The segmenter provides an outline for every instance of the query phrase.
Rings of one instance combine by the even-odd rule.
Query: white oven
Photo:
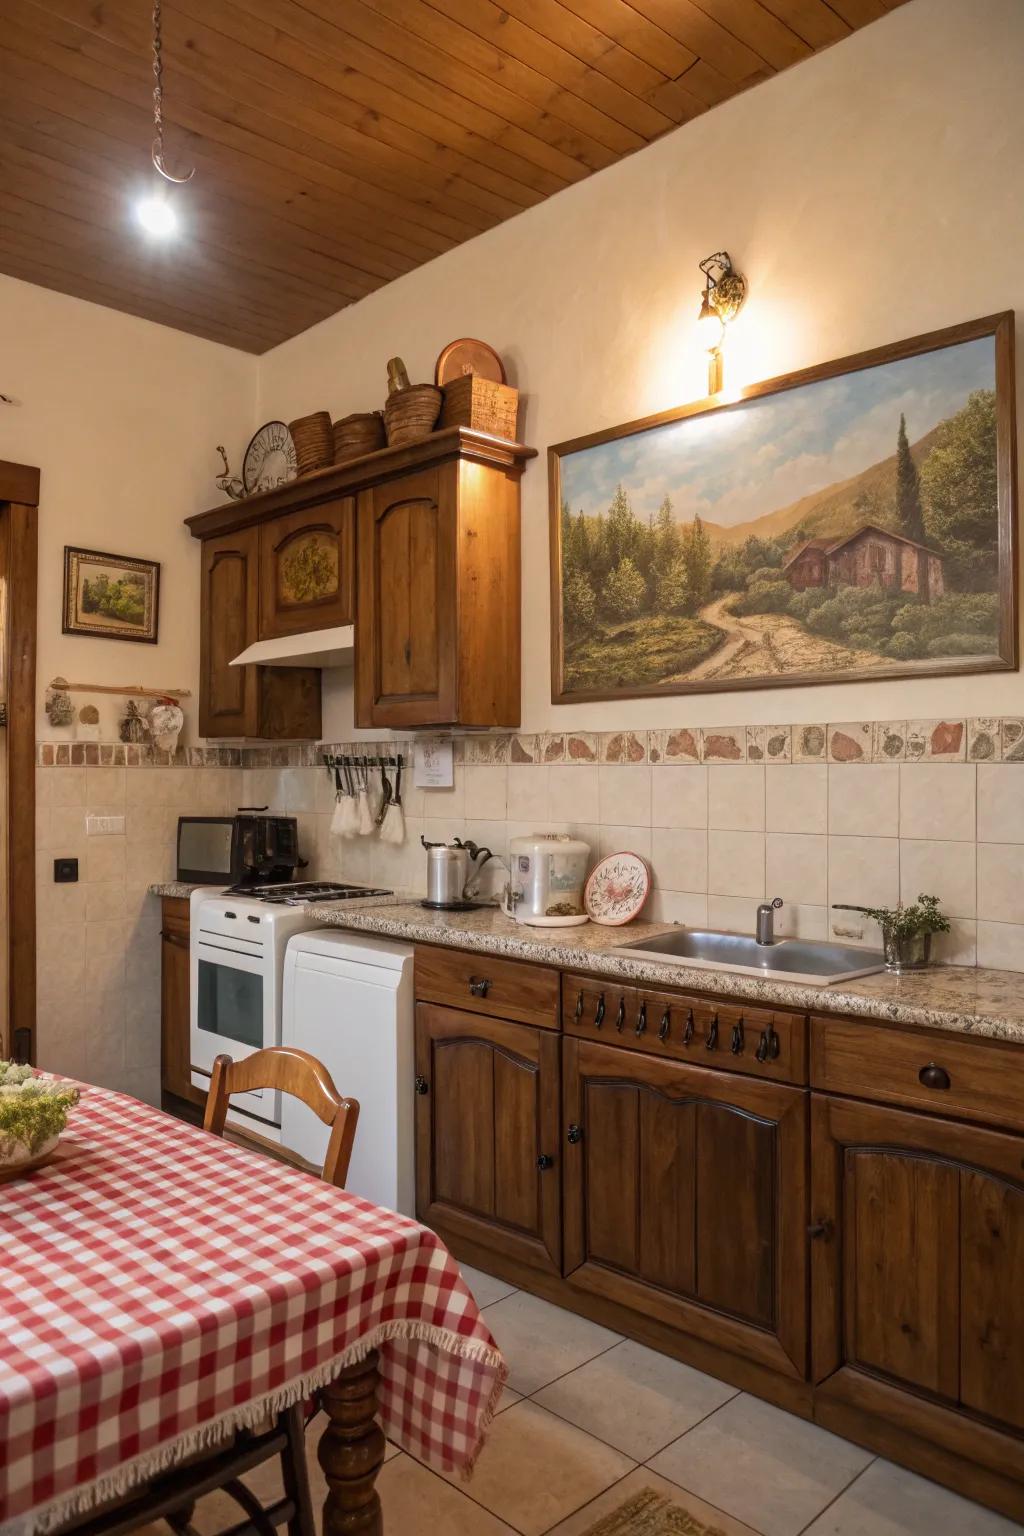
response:
[[[311,925],[301,908],[267,904],[253,897],[214,893],[208,889],[195,891],[191,898],[190,993],[190,1057],[192,1085],[207,1091],[215,1057],[224,1053],[236,1060],[281,1041],[281,1008],[284,953],[289,936]],[[280,1094],[266,1089],[233,1096],[228,1120],[279,1140]]]

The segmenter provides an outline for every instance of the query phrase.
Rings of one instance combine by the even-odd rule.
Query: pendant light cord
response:
[[[194,176],[195,168],[190,169],[185,176],[174,176],[166,170],[163,161],[164,140],[163,131],[163,85],[161,0],[154,0],[152,17],[153,29],[153,106],[155,135],[151,152],[154,167],[167,181],[177,184],[187,183]]]

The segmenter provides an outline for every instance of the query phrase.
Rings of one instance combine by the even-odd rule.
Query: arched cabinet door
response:
[[[359,567],[357,682],[360,723],[387,727],[452,723],[458,721],[457,656],[457,465],[452,464],[401,477],[360,493],[358,517]]]
[[[807,1371],[806,1214],[807,1094],[799,1089],[670,1062],[582,1040],[566,1039],[563,1047],[564,1269],[572,1284],[796,1378]]]
[[[200,735],[216,738],[258,735],[259,679],[255,667],[231,667],[230,662],[256,640],[258,620],[258,529],[254,526],[202,542]]]
[[[449,1240],[468,1240],[552,1273],[559,1271],[560,1239],[558,1088],[559,1035],[554,1031],[422,1003],[416,1009],[416,1082],[417,1214],[423,1222]]]
[[[355,501],[349,495],[272,518],[260,525],[260,639],[266,639],[351,624],[354,618],[354,549]]]
[[[811,1366],[827,1421],[839,1427],[849,1413],[869,1413],[1000,1472],[1024,1463],[1024,1138],[944,1119],[815,1094],[812,1109],[812,1261],[815,1320]]]

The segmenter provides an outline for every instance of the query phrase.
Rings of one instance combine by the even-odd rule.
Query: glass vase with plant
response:
[[[875,920],[881,928],[886,970],[897,973],[922,968],[930,963],[932,934],[950,931],[950,920],[940,911],[938,897],[920,893],[916,903],[908,905],[900,904],[892,908],[833,903],[834,909],[857,911]]]

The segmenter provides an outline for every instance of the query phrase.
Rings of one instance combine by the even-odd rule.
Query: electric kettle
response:
[[[421,834],[421,842],[427,853],[427,895],[424,906],[438,909],[457,909],[473,901],[483,865],[494,856],[489,849],[480,847],[472,841],[455,838],[451,844],[429,842]]]

